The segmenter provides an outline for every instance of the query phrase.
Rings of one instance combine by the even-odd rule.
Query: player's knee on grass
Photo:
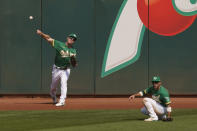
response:
[[[144,107],[142,108],[141,109],[141,113],[144,113],[142,114],[148,115],[149,114],[146,108]]]

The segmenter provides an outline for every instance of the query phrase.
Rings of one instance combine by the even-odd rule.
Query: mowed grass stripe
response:
[[[142,120],[147,116],[142,115],[139,110],[79,110],[47,111],[0,111],[0,130],[5,131],[24,131],[28,130],[43,131],[64,131],[62,130],[71,131],[93,131],[91,130],[98,131],[103,131],[101,130],[108,131],[122,131],[133,130],[140,131],[144,130],[149,131],[155,131],[159,129],[161,131],[167,130],[180,131],[188,131],[192,130],[193,131],[197,129],[197,109],[177,109],[173,111],[174,122],[161,122],[163,121],[147,123]]]

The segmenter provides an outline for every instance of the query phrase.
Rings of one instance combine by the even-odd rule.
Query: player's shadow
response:
[[[140,118],[138,119],[135,120],[144,121],[145,118]]]
[[[52,105],[50,104],[54,105],[54,103],[52,102],[39,102],[37,103],[30,103],[33,104],[46,104],[47,105],[49,104]]]
[[[39,102],[35,103],[14,103],[17,104],[28,104],[26,105],[31,104],[40,105],[44,104],[49,105],[54,105],[54,103],[52,102]]]
[[[144,121],[145,118],[130,118],[126,119],[123,120],[127,121],[131,121],[134,120],[137,121],[135,120],[140,121]]]

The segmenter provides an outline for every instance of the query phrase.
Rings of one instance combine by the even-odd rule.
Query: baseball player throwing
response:
[[[169,96],[168,90],[161,85],[161,82],[160,77],[154,76],[152,80],[152,84],[154,85],[148,88],[143,91],[140,91],[140,92],[130,96],[129,99],[130,100],[134,99],[137,95],[138,96],[152,95],[152,98],[147,98],[146,96],[143,100],[144,107],[141,110],[142,113],[146,115],[149,115],[149,118],[144,120],[145,121],[157,121],[160,119],[164,120],[165,121],[172,121],[171,114],[172,109],[170,105],[171,102]]]
[[[64,106],[67,93],[67,81],[69,77],[70,73],[70,70],[71,64],[74,68],[77,64],[75,57],[76,59],[76,51],[72,46],[77,39],[77,38],[76,34],[71,34],[67,37],[67,41],[64,43],[65,42],[61,42],[50,37],[49,35],[45,34],[39,30],[37,30],[37,34],[39,35],[47,41],[52,45],[52,47],[56,49],[55,64],[53,65],[52,74],[52,81],[51,85],[50,94],[53,100],[53,103],[57,105],[55,106]],[[60,79],[61,87],[61,95],[58,103],[57,104],[56,93],[58,82]]]

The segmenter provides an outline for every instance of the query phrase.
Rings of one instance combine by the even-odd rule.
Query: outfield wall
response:
[[[36,34],[37,27],[57,40],[64,41],[69,33],[75,33],[80,37],[74,46],[77,48],[79,65],[76,69],[72,70],[70,78],[68,82],[68,94],[81,95],[116,95],[114,94],[125,95],[130,94],[143,89],[150,85],[152,75],[159,75],[163,81],[163,85],[168,88],[171,93],[176,94],[197,94],[197,63],[196,59],[197,55],[196,49],[197,49],[196,39],[197,29],[197,19],[191,27],[184,32],[175,36],[168,37],[158,35],[146,29],[144,36],[140,58],[134,63],[101,79],[101,70],[105,51],[109,35],[123,0],[16,0],[1,0],[0,3],[0,52],[0,94],[45,94],[49,91],[51,79],[51,71],[54,60],[55,50],[45,41],[40,39]],[[29,20],[30,15],[34,16],[34,20]]]

